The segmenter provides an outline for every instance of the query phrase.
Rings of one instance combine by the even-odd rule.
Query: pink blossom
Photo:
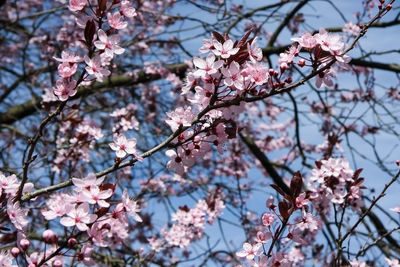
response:
[[[54,60],[64,63],[77,63],[83,61],[83,59],[81,57],[77,56],[76,55],[72,53],[70,54],[64,51],[62,51],[61,56],[61,58],[59,58],[53,57]]]
[[[251,82],[253,82],[257,85],[262,85],[268,82],[270,76],[267,70],[266,66],[263,65],[258,63],[247,63],[245,68],[241,73],[244,77],[249,77]]]
[[[400,206],[399,206],[389,209],[392,210],[392,211],[400,213]]]
[[[213,51],[213,53],[217,56],[221,56],[221,58],[225,59],[230,57],[231,55],[235,55],[239,50],[239,48],[233,48],[233,41],[229,39],[230,40],[227,40],[222,44],[216,40],[213,41],[213,44],[215,48]]]
[[[258,37],[256,37],[252,40],[251,44],[249,43],[247,43],[247,48],[249,55],[250,60],[253,62],[261,61],[263,57],[262,51],[261,48],[256,45],[256,42]]]
[[[4,192],[7,194],[14,195],[17,191],[19,187],[19,183],[16,175],[15,174],[8,176],[6,176],[0,172],[0,195]]]
[[[255,256],[259,256],[263,253],[262,252],[258,250],[262,247],[262,243],[257,243],[253,245],[250,245],[252,244],[246,242],[246,243],[243,244],[243,251],[238,252],[235,254],[239,257],[246,257],[247,260],[253,260]]]
[[[104,200],[110,198],[113,193],[114,192],[110,189],[104,190],[100,190],[99,186],[91,185],[89,190],[83,190],[82,193],[83,197],[82,197],[84,201],[90,204],[97,204],[101,207],[109,207],[110,205],[109,203]]]
[[[307,205],[309,201],[308,197],[307,199],[306,197],[306,193],[304,192],[300,194],[296,199],[296,207],[298,208],[302,208],[302,207]]]
[[[232,61],[229,67],[230,68],[222,68],[222,70],[221,70],[224,76],[224,84],[227,86],[234,86],[238,89],[243,89],[243,85],[244,79],[242,75],[240,73],[240,67],[238,63],[234,61]]]
[[[128,18],[132,18],[137,15],[135,8],[133,8],[130,1],[128,0],[124,0],[122,1],[121,2],[121,11],[124,16]]]
[[[181,125],[185,127],[187,127],[191,126],[191,122],[194,117],[194,112],[191,107],[187,107],[184,109],[183,107],[179,107],[174,110],[175,111],[167,112],[166,114],[169,118],[170,119],[165,119],[165,122],[170,126],[172,131],[176,131]]]
[[[274,214],[270,213],[264,213],[262,217],[262,224],[265,226],[270,227],[272,224],[274,220],[275,216]]]
[[[201,48],[199,49],[200,53],[204,53],[202,54],[209,52],[211,50],[215,49],[213,42],[213,39],[203,39],[202,42],[203,44]]]
[[[97,215],[95,214],[89,214],[90,208],[89,209],[89,204],[85,203],[84,203],[73,209],[67,213],[67,217],[65,217],[61,218],[60,223],[65,226],[68,227],[76,226],[80,231],[85,231],[89,229],[87,225],[88,224],[92,223],[97,219]]]
[[[395,259],[390,260],[389,258],[385,258],[386,263],[387,261],[388,267],[400,267],[400,263],[399,259],[393,258]]]
[[[358,261],[357,259],[353,259],[353,260],[349,262],[351,267],[367,267],[366,263],[363,261]]]
[[[339,39],[341,39],[340,35],[328,33],[325,29],[321,28],[319,31],[315,36],[316,41],[321,47],[324,51],[330,52],[333,54],[334,51],[338,51],[343,49],[344,45],[344,43]]]
[[[7,203],[7,213],[10,220],[12,222],[16,229],[23,231],[24,229],[28,224],[27,213],[28,215],[28,210],[23,209],[20,207],[19,202],[13,203],[12,199],[8,199],[10,200]]]
[[[122,158],[127,154],[133,155],[137,155],[136,144],[136,138],[128,139],[123,135],[115,135],[113,139],[114,142],[109,144],[110,148],[115,151],[116,151],[116,156],[120,158]]]
[[[58,98],[60,101],[64,101],[68,100],[68,98],[73,96],[77,93],[76,86],[76,82],[75,80],[71,80],[69,81],[64,79],[62,80],[58,80],[56,83],[56,87],[53,88],[54,92],[54,93]]]
[[[103,81],[103,77],[108,76],[112,73],[111,72],[103,67],[102,64],[101,57],[98,55],[91,59],[87,56],[85,55],[84,59],[87,65],[86,68],[85,68],[88,73],[88,74],[93,75],[96,77],[97,81]]]
[[[107,16],[107,22],[109,23],[110,27],[118,30],[123,29],[127,27],[128,23],[122,20],[120,12],[115,12],[114,14],[108,13]]]
[[[66,200],[66,194],[54,194],[56,195],[51,195],[49,199],[46,202],[46,207],[49,209],[43,210],[41,212],[43,216],[44,216],[46,220],[52,220],[58,217],[61,217],[68,213],[68,212],[72,210],[73,206],[70,202]]]
[[[344,26],[342,30],[344,33],[348,33],[354,36],[357,36],[358,34],[361,30],[359,26],[354,24],[352,24],[354,23],[350,21],[348,22],[344,25]]]
[[[331,79],[331,77],[336,77],[336,75],[335,71],[331,68],[326,70],[325,70],[317,75],[315,78],[316,78],[316,82],[315,83],[317,88],[324,87],[332,87],[334,83],[333,82]]]
[[[86,6],[87,2],[87,0],[70,0],[69,3],[69,10],[73,12],[81,11]]]
[[[297,42],[298,42],[300,46],[307,49],[311,49],[315,47],[317,44],[317,42],[315,38],[312,34],[307,32],[308,33],[303,34],[301,37],[291,38],[292,41]]]
[[[114,53],[115,54],[119,55],[121,54],[126,50],[118,45],[120,38],[120,36],[116,34],[109,36],[101,29],[99,29],[98,34],[98,36],[99,40],[94,42],[94,44],[97,48],[101,50],[105,50],[106,55],[112,58]]]
[[[0,266],[3,267],[17,267],[17,265],[13,264],[13,257],[8,251],[2,250],[0,252]]]
[[[123,192],[122,198],[122,202],[118,204],[116,209],[119,209],[124,208],[129,215],[135,220],[139,222],[142,222],[142,218],[137,214],[141,210],[138,205],[137,202],[129,198],[129,196],[127,191],[126,188]]]
[[[272,237],[272,233],[270,232],[265,233],[261,231],[258,231],[256,237],[257,235],[256,241],[259,243],[267,243]]]
[[[96,264],[96,263],[92,257],[91,256],[94,250],[92,245],[88,243],[86,243],[86,244],[82,246],[80,253],[78,253],[78,257],[77,258],[78,262],[81,262],[87,266],[92,266]]]
[[[97,179],[96,175],[93,173],[89,173],[86,178],[81,179],[77,178],[72,178],[72,181],[75,186],[76,186],[75,191],[79,192],[85,189],[89,189],[92,186],[100,186],[103,181],[105,178],[104,176],[100,178]]]
[[[206,74],[211,75],[217,73],[218,69],[222,67],[223,65],[223,61],[219,60],[215,62],[215,55],[210,53],[204,61],[202,58],[195,57],[193,60],[194,65],[198,68],[193,74],[198,77],[204,77]]]
[[[177,174],[182,176],[185,172],[185,169],[182,160],[183,159],[179,156],[178,156],[175,150],[168,150],[164,153],[170,158],[170,160],[167,164],[167,168],[177,173]]]
[[[58,70],[59,76],[65,79],[70,77],[76,73],[77,69],[77,64],[65,63],[63,63],[58,66]]]

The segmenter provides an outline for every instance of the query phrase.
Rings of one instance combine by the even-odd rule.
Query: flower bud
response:
[[[285,80],[285,82],[289,84],[293,82],[291,81],[293,81],[291,77],[287,77]]]
[[[30,245],[30,241],[27,239],[21,239],[19,243],[19,244],[23,251],[26,251],[29,247]]]
[[[272,69],[269,69],[269,73],[270,75],[274,75],[274,71],[275,73],[274,69],[270,68]]]
[[[299,65],[297,66],[304,67],[305,65],[305,60],[304,59],[300,59],[297,64]]]
[[[68,242],[68,247],[71,248],[72,248],[77,244],[77,240],[74,238],[69,238],[67,244]]]
[[[58,239],[57,235],[52,231],[52,230],[48,229],[44,231],[42,235],[43,239],[46,243],[57,243]]]
[[[14,246],[11,250],[11,255],[15,258],[17,258],[20,252],[19,248],[15,247]]]
[[[392,4],[388,4],[386,7],[387,12],[388,11],[392,9]]]
[[[62,267],[63,265],[62,261],[57,259],[57,261],[56,259],[53,263],[53,267]]]

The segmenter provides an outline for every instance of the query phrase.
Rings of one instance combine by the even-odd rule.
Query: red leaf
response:
[[[278,205],[280,214],[284,219],[288,219],[290,216],[289,212],[287,211],[289,211],[289,207],[287,202],[285,201],[280,201]]]
[[[88,20],[85,27],[84,34],[87,47],[90,48],[92,46],[94,34],[95,34],[96,28],[95,22],[92,20]]]
[[[302,189],[303,183],[301,175],[299,171],[297,171],[293,176],[292,180],[291,178],[290,188],[291,194],[294,200],[295,199],[300,195]]]
[[[212,31],[212,35],[216,40],[222,44],[226,41],[225,40],[223,36],[219,33],[215,31]]]

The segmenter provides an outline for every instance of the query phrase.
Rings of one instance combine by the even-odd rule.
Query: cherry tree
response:
[[[400,22],[400,7],[395,0],[332,1],[295,0],[253,1],[190,0],[186,1],[126,0],[32,0],[16,1],[0,1],[0,149],[0,266],[389,266],[400,266],[400,208],[396,192],[399,188],[399,75],[397,35]]]

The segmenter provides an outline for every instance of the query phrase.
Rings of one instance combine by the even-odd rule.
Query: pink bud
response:
[[[270,68],[272,69],[269,69],[269,73],[270,75],[274,75],[274,71],[275,73],[274,69]]]
[[[388,11],[392,9],[392,4],[388,4],[386,7],[387,12]]]
[[[285,80],[285,82],[289,84],[293,82],[291,81],[293,81],[291,77],[287,77]]]
[[[55,260],[53,263],[53,267],[62,267],[63,265],[62,261],[60,260]]]
[[[52,230],[48,229],[44,231],[42,235],[43,238],[46,243],[57,243],[58,239],[57,235],[52,231]]]
[[[29,247],[30,245],[30,241],[27,239],[21,239],[19,244],[22,249],[22,250],[26,251]]]
[[[396,160],[396,165],[399,166],[400,166],[400,161],[398,160]]]
[[[74,238],[69,238],[67,244],[68,242],[68,247],[71,248],[72,248],[77,244],[77,240]]]
[[[20,251],[17,247],[13,247],[11,250],[11,255],[15,258],[17,258],[20,252]]]
[[[304,59],[300,59],[297,64],[299,65],[297,66],[304,67],[305,65],[305,60]]]

